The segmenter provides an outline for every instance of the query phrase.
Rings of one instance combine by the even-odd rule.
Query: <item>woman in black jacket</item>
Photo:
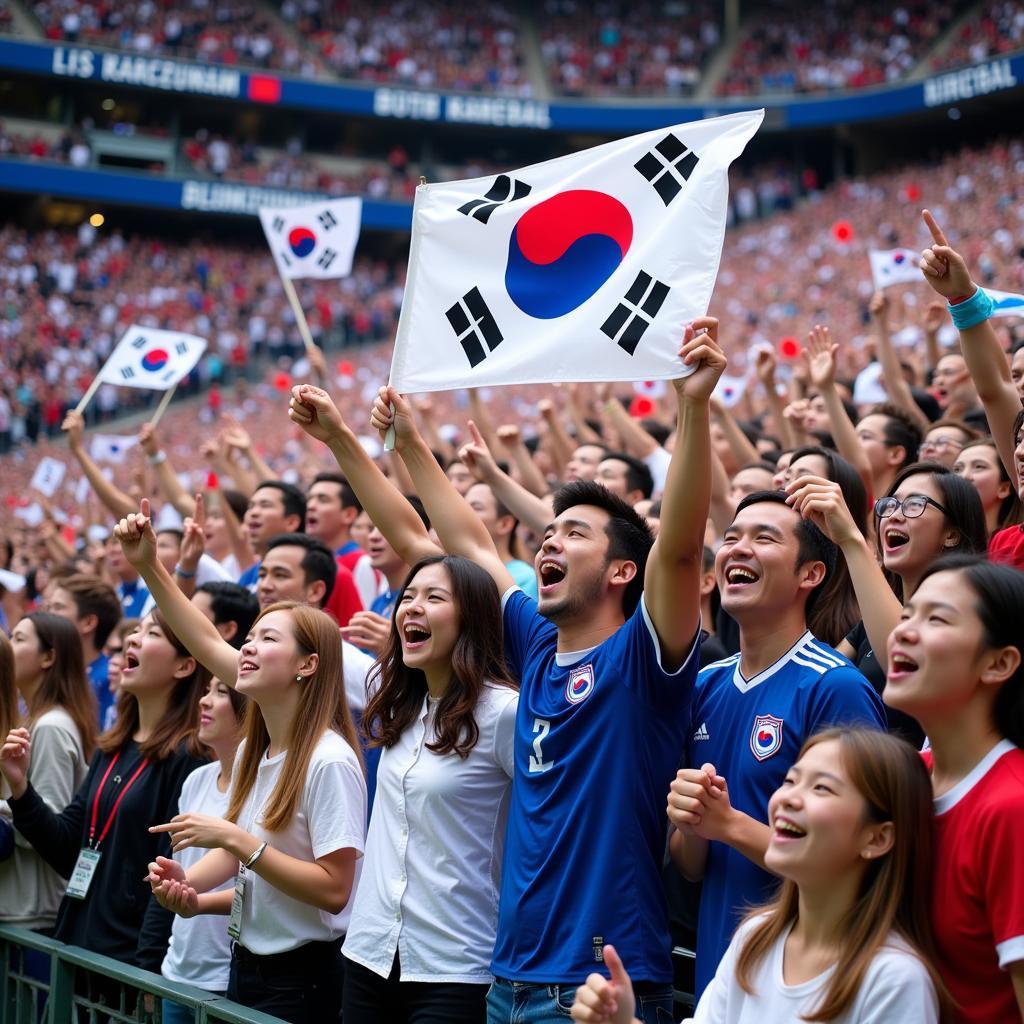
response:
[[[199,699],[210,676],[183,647],[157,611],[148,614],[125,642],[125,659],[116,724],[101,736],[87,775],[70,804],[59,814],[50,809],[27,781],[30,742],[27,730],[13,729],[0,750],[0,769],[14,794],[10,800],[14,826],[70,885],[59,909],[55,931],[56,939],[158,973],[167,947],[173,917],[153,900],[145,879],[148,864],[158,855],[171,855],[167,837],[147,832],[150,825],[169,820],[177,811],[180,788],[187,775],[209,758],[197,738]]]

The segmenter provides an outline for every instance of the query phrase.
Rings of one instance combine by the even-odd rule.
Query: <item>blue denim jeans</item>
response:
[[[570,1013],[578,986],[569,984],[563,985],[515,982],[497,978],[491,987],[487,999],[487,1024],[561,1024],[570,1019]],[[636,987],[637,1006],[635,1015],[646,1024],[673,1024],[673,998],[671,986],[640,983]]]

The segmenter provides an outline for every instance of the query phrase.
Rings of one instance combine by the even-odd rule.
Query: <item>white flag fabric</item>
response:
[[[90,455],[95,461],[121,465],[125,461],[128,451],[137,444],[137,438],[132,436],[103,434],[94,434],[90,442]]]
[[[290,279],[308,278],[329,279],[345,277],[350,274],[361,223],[362,201],[358,196],[296,206],[260,208],[259,216],[279,272],[282,277]]]
[[[98,375],[101,381],[115,385],[143,389],[165,391],[177,385],[195,366],[207,347],[206,340],[190,334],[132,325],[121,338]]]
[[[45,517],[44,512],[41,506],[38,502],[34,502],[26,506],[19,506],[14,509],[14,516],[22,520],[31,528],[39,526],[43,521]]]
[[[78,479],[75,489],[74,497],[75,501],[78,506],[84,506],[88,499],[91,492],[91,484],[87,477],[83,476]]]
[[[60,460],[47,456],[42,458],[38,464],[29,485],[39,491],[48,498],[53,497],[64,478],[66,471],[66,465]]]
[[[760,126],[763,109],[657,130],[497,176],[419,187],[416,192],[407,282],[392,362],[391,383],[401,391],[420,392],[492,385],[571,381],[670,380],[688,373],[677,356],[685,323],[706,314],[718,271],[727,213],[728,169]]]
[[[923,276],[919,267],[920,253],[914,250],[903,248],[884,251],[870,249],[869,257],[874,287],[879,290],[894,284],[923,281]]]
[[[1024,295],[1012,293],[1008,293],[986,288],[985,290],[995,304],[991,317],[1002,317],[1013,316],[1024,317]]]
[[[633,384],[633,389],[636,394],[655,400],[663,398],[667,391],[667,386],[664,380],[649,380],[645,381],[635,381]]]

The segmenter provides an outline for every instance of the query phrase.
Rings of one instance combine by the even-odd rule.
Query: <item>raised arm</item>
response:
[[[327,445],[367,514],[406,564],[411,565],[423,558],[442,553],[430,538],[419,516],[409,503],[390,483],[348,426],[337,407],[325,390],[308,385],[298,385],[293,388],[288,417],[311,436]]]
[[[590,425],[587,421],[585,405],[581,399],[581,384],[571,383],[565,386],[567,409],[575,430],[575,437],[577,445],[588,444],[602,444],[602,437]]]
[[[635,457],[642,459],[649,457],[659,446],[655,439],[628,411],[619,399],[612,394],[610,385],[602,387],[602,393],[606,395],[603,404],[603,410],[610,424],[618,434],[624,450]]]
[[[808,476],[792,481],[788,486],[788,503],[805,518],[810,519],[839,546],[846,561],[867,635],[873,651],[880,659],[884,659],[888,637],[899,621],[903,608],[890,587],[866,538],[860,533],[846,504],[838,484],[819,477]]]
[[[695,368],[691,374],[674,382],[678,406],[677,440],[668,472],[662,500],[661,529],[648,558],[644,583],[644,600],[660,642],[664,666],[671,671],[683,663],[691,648],[700,618],[700,575],[702,568],[704,537],[711,496],[711,452],[709,403],[712,392],[728,362],[718,343],[718,319],[703,316],[686,328],[680,354],[684,364]]]
[[[942,354],[939,339],[939,332],[947,315],[946,305],[938,301],[933,301],[926,307],[921,324],[925,339],[925,370],[929,373],[934,370]]]
[[[1013,428],[1016,418],[1021,410],[1021,399],[1012,381],[1009,364],[990,321],[986,319],[974,326],[960,330],[961,350],[983,406],[1001,460],[1012,480],[1017,481]],[[936,244],[923,251],[920,266],[929,285],[953,307],[972,298],[978,290],[961,255],[950,247],[944,234],[930,212],[925,210],[923,216]]]
[[[229,448],[233,449],[246,458],[250,468],[256,479],[256,486],[265,481],[275,479],[274,471],[258,452],[248,431],[235,421],[229,421],[229,425],[224,432],[224,439]]]
[[[225,684],[234,687],[238,669],[238,651],[222,638],[214,625],[179,589],[170,575],[156,557],[156,539],[150,517],[150,502],[143,498],[138,513],[131,513],[114,528],[114,536],[120,543],[126,558],[139,572],[145,581],[156,604],[172,630],[195,658]]]
[[[835,381],[837,344],[832,342],[829,328],[818,325],[808,335],[808,345],[801,355],[807,365],[810,378],[821,394],[829,416],[832,436],[839,454],[854,466],[863,480],[868,494],[874,494],[874,481],[868,456],[837,390]]]
[[[514,586],[515,581],[503,563],[484,525],[476,513],[455,489],[417,431],[409,402],[392,387],[381,388],[373,408],[370,423],[383,434],[393,425],[395,429],[395,448],[406,465],[442,544],[447,552],[468,557],[486,570],[492,576],[500,594]]]
[[[138,437],[139,443],[146,455],[149,465],[154,468],[161,494],[183,517],[193,516],[195,512],[195,500],[182,485],[165,451],[160,448],[159,441],[152,423],[147,422],[141,427]]]
[[[136,502],[126,493],[117,487],[103,475],[102,471],[84,448],[84,420],[81,414],[71,410],[64,418],[61,429],[67,434],[71,454],[79,464],[97,497],[116,518],[130,514],[136,507]]]
[[[498,427],[496,432],[498,439],[518,472],[518,482],[530,493],[540,498],[547,494],[549,490],[548,484],[522,439],[520,428],[515,424],[506,424]]]
[[[904,377],[901,365],[891,338],[891,330],[889,320],[889,301],[884,292],[878,291],[873,295],[869,305],[869,309],[875,328],[879,361],[881,366],[886,389],[892,403],[909,415],[924,434],[930,426],[930,422],[915,401],[909,385]]]
[[[796,447],[796,439],[794,429],[784,415],[787,402],[779,395],[776,377],[777,362],[774,352],[767,348],[761,348],[756,351],[755,362],[755,371],[765,390],[768,409],[772,417],[780,441],[784,448]]]
[[[756,448],[743,431],[727,406],[713,399],[711,405],[712,414],[722,428],[738,466],[742,466],[759,460],[760,456]]]
[[[547,428],[548,451],[555,464],[559,477],[563,476],[565,468],[572,456],[576,446],[573,440],[568,433],[559,415],[552,399],[543,399],[538,404],[538,411]]]
[[[477,479],[487,484],[501,503],[528,529],[539,536],[543,534],[554,515],[550,498],[537,496],[500,469],[478,428],[474,421],[470,420],[468,424],[471,440],[459,450],[460,459]]]

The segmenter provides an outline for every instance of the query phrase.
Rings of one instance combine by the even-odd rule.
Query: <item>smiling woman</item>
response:
[[[449,1022],[482,1020],[495,935],[499,877],[511,779],[517,693],[502,659],[500,604],[491,576],[470,560],[454,555],[423,558],[410,570],[396,601],[388,644],[380,660],[379,685],[366,710],[363,726],[370,744],[383,747],[367,844],[367,876],[359,889],[344,953],[347,960],[344,1019],[349,1024],[387,1019],[399,1024],[430,1008]],[[392,892],[396,884],[403,889],[398,921],[380,895]]]

